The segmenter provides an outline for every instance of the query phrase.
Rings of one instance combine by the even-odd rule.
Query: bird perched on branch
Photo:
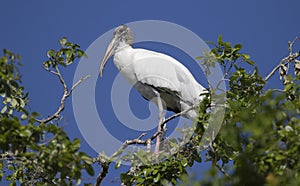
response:
[[[104,67],[110,57],[114,56],[113,60],[115,65],[122,74],[138,91],[144,98],[150,101],[155,98],[155,102],[158,106],[159,110],[159,116],[160,124],[164,119],[164,109],[178,113],[188,109],[201,102],[203,98],[202,94],[208,91],[197,82],[189,70],[182,64],[171,56],[161,53],[139,48],[133,48],[134,38],[131,29],[125,25],[121,25],[115,29],[112,39],[108,47],[100,66],[100,77],[102,77]],[[192,109],[183,115],[183,116],[192,120],[197,118],[198,114],[196,109]]]

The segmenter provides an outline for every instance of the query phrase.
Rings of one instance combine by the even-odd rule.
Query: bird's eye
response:
[[[128,27],[124,25],[123,25],[121,26],[120,26],[115,30],[113,34],[115,35],[113,36],[122,36],[126,35],[128,31]]]

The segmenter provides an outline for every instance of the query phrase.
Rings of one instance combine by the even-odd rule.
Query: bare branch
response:
[[[55,66],[55,69],[57,73],[57,75],[60,81],[63,86],[64,90],[64,94],[66,94],[68,91],[67,86],[59,70],[58,66]]]
[[[99,163],[102,168],[102,170],[97,177],[96,181],[95,186],[100,186],[100,185],[102,181],[105,177],[107,175],[109,166],[113,158],[114,158],[120,155],[129,145],[134,144],[140,144],[147,145],[147,140],[142,140],[140,139],[146,135],[146,133],[142,133],[140,136],[135,139],[131,140],[127,140],[123,143],[119,149],[108,158],[103,158],[103,155],[101,154],[93,161],[95,162],[99,162]]]
[[[46,123],[54,119],[59,117],[60,113],[64,110],[65,106],[65,101],[71,94],[74,89],[81,83],[85,80],[89,78],[90,76],[88,75],[83,77],[77,82],[73,85],[70,91],[68,91],[67,85],[64,80],[59,70],[58,66],[55,66],[55,70],[57,71],[47,70],[50,72],[55,75],[57,75],[63,87],[63,95],[60,102],[60,105],[55,113],[48,117],[40,120],[38,119],[36,119],[37,122],[42,123]]]
[[[70,95],[74,89],[80,84],[87,79],[91,77],[90,75],[85,75],[87,76],[82,77],[74,84],[69,92]]]
[[[64,93],[61,99],[61,103],[58,109],[55,113],[50,116],[46,118],[41,120],[37,119],[36,120],[37,122],[42,123],[46,123],[56,118],[58,118],[60,113],[64,110],[65,106],[65,101],[68,96],[65,94]]]
[[[191,110],[193,110],[196,106],[195,105],[181,112],[175,114],[164,120],[161,124],[162,125],[163,125],[172,120],[180,116],[185,114]]]
[[[146,135],[146,133],[142,133],[138,138],[131,140],[126,140],[121,146],[115,153],[111,155],[109,159],[110,159],[114,158],[120,155],[129,145],[136,144],[147,145],[147,140],[141,140],[142,137]]]
[[[264,81],[268,81],[281,66],[284,65],[288,64],[297,59],[300,55],[300,53],[298,52],[294,52],[293,54],[293,50],[292,48],[295,43],[299,38],[297,36],[292,42],[288,42],[288,45],[289,55],[281,60],[279,64],[264,78]]]
[[[291,43],[289,40],[288,45],[288,49],[290,53],[290,56],[293,52],[293,46],[295,43],[295,42],[300,38],[296,37],[295,38]]]
[[[282,93],[286,93],[286,91],[279,89],[274,89],[270,90],[270,91]]]
[[[214,160],[213,164],[219,171],[227,177],[229,177],[229,176],[221,166],[215,161]]]
[[[102,170],[97,177],[96,181],[95,186],[100,186],[102,181],[106,176],[108,172],[109,164],[111,163],[107,163],[107,164],[102,165]]]
[[[49,69],[46,69],[47,71],[55,75],[58,75],[58,73]]]

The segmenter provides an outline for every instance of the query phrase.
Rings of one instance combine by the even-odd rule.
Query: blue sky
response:
[[[247,1],[230,0],[226,1],[203,1],[191,0],[186,2],[170,0],[158,1],[140,1],[136,0],[124,1],[47,1],[20,1],[13,0],[9,1],[2,1],[0,15],[1,20],[0,37],[0,49],[5,48],[20,54],[24,65],[21,70],[23,75],[23,82],[30,94],[30,108],[46,116],[54,112],[58,105],[62,90],[56,78],[42,69],[42,62],[46,60],[46,51],[52,48],[59,48],[57,40],[65,35],[69,40],[81,45],[82,49],[87,49],[92,42],[107,31],[121,24],[135,21],[148,20],[160,20],[172,22],[183,26],[192,31],[206,41],[216,41],[219,34],[223,35],[224,40],[234,43],[242,43],[244,52],[249,53],[257,64],[261,73],[267,75],[287,53],[287,41],[294,39],[300,33],[300,25],[298,25],[300,1],[296,0],[283,1],[277,0],[269,0],[261,1],[257,0]],[[82,139],[82,149],[93,156],[97,154],[82,138],[73,115],[71,99],[68,99],[64,114],[65,128],[72,138],[76,137]],[[76,65],[62,71],[67,82],[71,86],[76,66]],[[132,107],[134,112],[139,108],[135,101],[142,102],[140,97],[133,92]],[[277,88],[281,86],[276,76],[271,79],[268,87]],[[118,175],[110,174],[105,183],[110,184]],[[111,63],[104,75],[108,77],[113,74],[108,69],[116,70]],[[145,47],[154,47],[158,50],[164,50],[163,46],[145,44]],[[171,55],[173,49],[167,47]],[[104,98],[94,98],[99,102]],[[97,86],[96,93],[102,90]],[[195,170],[202,169],[199,165]],[[141,113],[140,118],[146,117]],[[141,43],[138,47],[144,47]],[[142,106],[147,105],[143,102]]]

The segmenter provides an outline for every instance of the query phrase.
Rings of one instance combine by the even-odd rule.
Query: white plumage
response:
[[[164,101],[166,109],[177,113],[189,108],[195,104],[200,103],[202,99],[201,94],[207,91],[206,89],[197,82],[189,70],[182,64],[175,59],[165,54],[160,53],[144,49],[132,48],[133,40],[133,35],[129,27],[122,25],[115,29],[114,36],[108,47],[100,67],[100,76],[102,76],[102,72],[106,63],[110,56],[115,55],[113,60],[115,65],[122,74],[139,92],[142,96],[148,100],[151,100],[155,97],[159,97]],[[195,119],[198,115],[195,110],[192,110],[183,115],[190,119]]]

